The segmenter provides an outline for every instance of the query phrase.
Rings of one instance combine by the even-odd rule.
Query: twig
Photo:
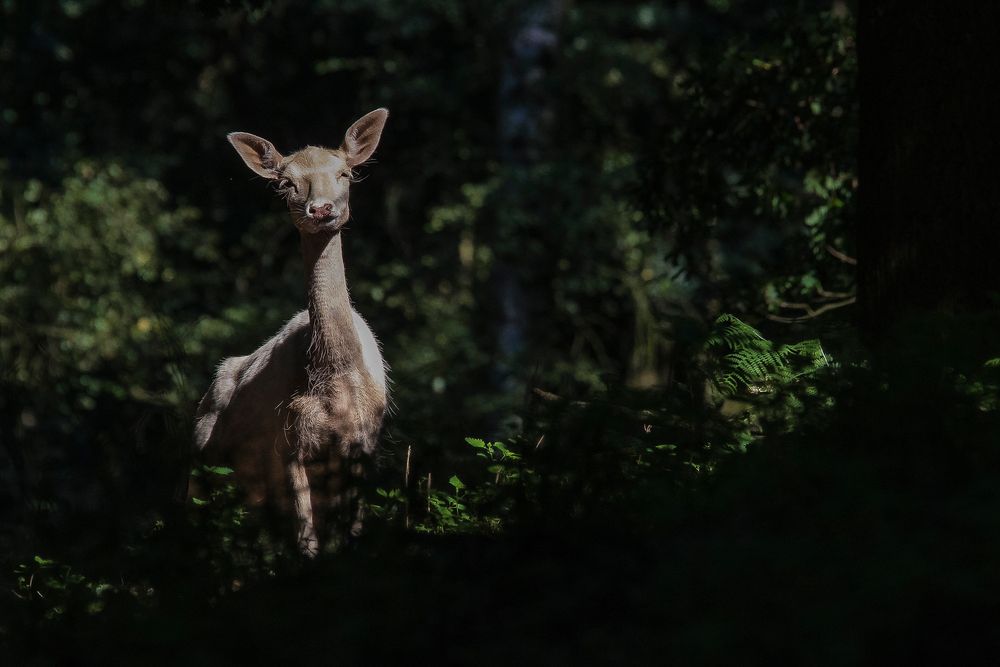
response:
[[[404,526],[407,531],[410,527],[410,497],[409,484],[410,472],[411,454],[412,446],[408,445],[404,473]]]
[[[850,297],[855,296],[849,292],[838,292],[828,291],[820,287],[816,291],[819,296],[823,298],[834,299],[841,299]]]
[[[783,301],[779,303],[779,307],[789,309],[798,309],[808,311],[806,312],[812,311],[812,305],[807,303],[795,302],[787,302]]]
[[[404,488],[409,488],[409,484],[411,460],[411,456],[412,446],[408,445],[407,450],[404,472]]]
[[[793,323],[805,321],[815,318],[824,313],[832,310],[850,305],[856,302],[856,295],[838,302],[828,303],[818,308],[814,309],[806,304],[794,304],[794,307],[804,306],[802,309],[806,311],[805,315],[797,317],[787,317],[771,314],[766,315],[769,320],[782,323]],[[786,307],[793,307],[792,304]]]
[[[826,249],[832,256],[841,261],[848,264],[853,265],[857,265],[857,260],[838,250],[831,245],[827,243]]]

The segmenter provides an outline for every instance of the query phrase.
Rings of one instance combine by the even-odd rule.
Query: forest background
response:
[[[703,664],[734,656],[850,665],[873,656],[955,650],[941,624],[976,638],[996,605],[976,592],[995,578],[969,544],[996,545],[995,443],[997,364],[983,333],[992,330],[996,271],[937,245],[932,234],[903,234],[905,205],[874,227],[859,222],[858,8],[848,2],[478,0],[167,3],[138,0],[6,1],[0,4],[0,575],[10,621],[0,623],[0,643],[27,661],[87,654],[95,664],[127,652],[171,664],[187,637],[186,664],[331,651],[348,663],[433,654],[447,662],[672,658]],[[172,502],[187,465],[193,409],[221,358],[251,351],[305,304],[304,279],[296,235],[282,204],[235,156],[224,135],[237,129],[265,136],[286,153],[307,144],[337,146],[349,122],[380,105],[392,114],[375,158],[354,187],[345,254],[352,299],[383,343],[394,401],[372,490],[373,528],[360,549],[305,565],[242,505],[225,469],[195,469],[221,483],[212,497]],[[906,150],[937,150],[927,112],[892,107],[894,119],[872,113],[872,156],[871,179],[889,178],[867,210],[883,212],[905,188],[928,200],[945,187],[886,177],[920,162]],[[903,44],[901,4],[869,14],[872,31]],[[545,640],[551,631],[584,635],[563,644]],[[917,56],[919,39],[899,58]]]

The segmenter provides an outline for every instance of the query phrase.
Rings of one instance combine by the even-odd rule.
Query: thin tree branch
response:
[[[857,260],[838,250],[831,245],[827,243],[826,249],[832,256],[841,261],[848,264],[853,265],[857,265]]]
[[[823,298],[834,299],[839,299],[848,298],[855,295],[849,292],[836,292],[824,290],[823,288],[819,287],[816,291],[819,296]]]
[[[808,312],[813,309],[811,304],[798,302],[787,302],[783,301],[779,303],[779,308],[795,309],[804,310]]]
[[[815,318],[828,311],[847,306],[856,302],[856,296],[852,296],[841,301],[829,303],[815,309],[805,304],[792,304],[788,306],[782,305],[786,307],[793,307],[805,306],[805,315],[796,317],[787,317],[771,314],[766,315],[767,319],[777,322],[786,323],[793,323],[805,321]]]

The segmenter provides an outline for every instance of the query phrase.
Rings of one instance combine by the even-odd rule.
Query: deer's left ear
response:
[[[349,167],[356,166],[368,160],[374,152],[379,142],[381,134],[388,116],[388,109],[380,108],[370,112],[356,121],[346,132],[342,147],[347,154]]]

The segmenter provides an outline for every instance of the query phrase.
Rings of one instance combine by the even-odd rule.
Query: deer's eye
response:
[[[349,170],[345,170],[338,176],[343,179],[348,179],[350,178],[352,174]]]
[[[286,190],[290,190],[297,193],[297,188],[292,180],[287,178],[281,178],[277,184],[277,188],[282,191]]]

